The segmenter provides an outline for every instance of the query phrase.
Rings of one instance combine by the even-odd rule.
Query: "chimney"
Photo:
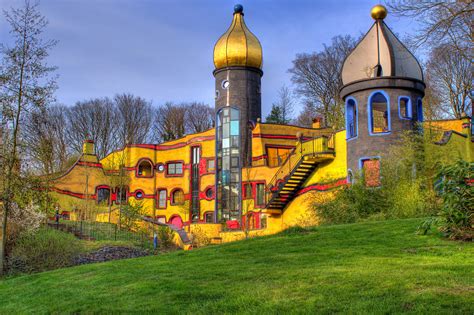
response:
[[[318,129],[322,128],[322,117],[317,117],[313,119],[312,124],[312,128],[314,129]]]
[[[92,140],[84,140],[83,145],[83,154],[86,155],[94,155],[94,141]]]

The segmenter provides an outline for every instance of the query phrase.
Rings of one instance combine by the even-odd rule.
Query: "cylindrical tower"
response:
[[[261,78],[263,74],[262,69],[262,48],[256,36],[250,32],[244,21],[243,7],[237,4],[234,8],[233,20],[229,28],[219,39],[214,48],[214,61],[215,69],[213,73],[215,78],[216,150],[217,169],[216,180],[216,200],[217,220],[241,220],[241,167],[251,166],[252,156],[251,144],[252,138],[252,133],[249,125],[261,118]]]
[[[343,84],[340,94],[345,102],[346,134],[347,144],[347,159],[349,176],[359,170],[369,171],[377,176],[380,165],[380,161],[387,152],[388,147],[396,141],[405,130],[414,130],[423,119],[422,108],[422,101],[425,86],[421,66],[408,49],[404,46],[383,21],[387,14],[386,8],[378,4],[372,10],[371,14],[375,22],[371,28],[345,60],[341,73]],[[378,179],[373,179],[368,185],[378,186]]]

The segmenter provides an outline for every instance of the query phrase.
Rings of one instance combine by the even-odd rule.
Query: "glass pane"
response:
[[[237,135],[239,135],[239,122],[237,121],[232,121],[230,122],[231,128],[230,134],[234,136]]]
[[[235,109],[231,109],[231,120],[236,120],[238,121],[240,117],[239,116],[239,111]]]
[[[385,132],[389,131],[388,120],[387,103],[387,99],[380,93],[376,93],[371,100],[371,111],[372,133],[378,133]]]

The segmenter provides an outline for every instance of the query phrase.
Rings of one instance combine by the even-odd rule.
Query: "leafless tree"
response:
[[[22,134],[22,140],[25,145],[28,158],[32,164],[33,171],[39,169],[42,174],[49,174],[64,170],[67,164],[70,153],[67,138],[67,130],[68,130],[66,113],[68,108],[63,105],[56,105],[37,110],[31,111],[28,116],[28,124],[26,124]]]
[[[155,118],[154,129],[155,131],[154,140],[159,142],[164,141],[168,141],[177,139],[184,136],[186,132],[186,114],[187,108],[182,105],[178,105],[168,102],[167,103],[157,108],[155,114]]]
[[[95,151],[100,160],[118,146],[117,126],[119,121],[118,116],[113,103],[109,98],[99,98],[76,103],[67,113],[69,127],[68,136],[68,140],[74,151],[80,153],[82,150],[82,144],[85,139],[93,140],[95,144]]]
[[[118,143],[121,147],[127,144],[140,143],[144,143],[148,138],[153,121],[152,110],[151,104],[141,97],[137,97],[131,94],[119,94],[114,97],[114,100],[118,115]]]
[[[462,55],[465,59],[472,60],[472,46],[474,33],[473,26],[473,22],[474,5],[472,0],[447,1],[445,0],[392,0],[387,4],[392,14],[398,16],[403,16],[415,18],[421,26],[418,33],[413,36],[413,41],[419,46],[427,44],[431,47],[447,44],[454,47],[457,52]]]
[[[311,127],[313,122],[313,119],[317,117],[316,116],[317,109],[314,103],[308,100],[305,102],[302,110],[295,120],[295,124],[299,126],[306,127]]]
[[[326,124],[335,128],[341,128],[344,124],[344,112],[343,103],[339,96],[339,90],[342,85],[342,81],[340,75],[343,63],[346,57],[356,45],[356,40],[347,34],[346,36],[337,36],[333,38],[330,46],[325,45],[321,52],[298,54],[293,62],[293,67],[288,70],[292,75],[292,81],[296,86],[296,93],[303,97],[307,101],[313,102],[317,110],[316,114],[323,117]]]
[[[189,133],[197,133],[205,131],[213,127],[214,123],[214,109],[206,104],[195,102],[187,104],[183,104],[186,108],[186,131]]]
[[[9,11],[3,11],[10,28],[10,34],[13,40],[11,48],[2,44],[0,48],[2,59],[0,71],[0,108],[2,115],[9,121],[7,137],[3,134],[3,157],[4,161],[1,175],[3,183],[3,189],[1,197],[3,204],[1,241],[0,246],[0,276],[5,270],[5,252],[8,215],[12,205],[15,186],[20,183],[20,136],[25,123],[24,114],[30,110],[43,107],[51,101],[56,87],[55,79],[50,76],[55,67],[48,66],[46,62],[50,49],[55,46],[56,40],[42,40],[42,33],[49,22],[39,13],[37,4],[32,4],[27,0],[21,8],[13,8]]]
[[[430,79],[432,89],[439,93],[441,106],[450,117],[460,118],[464,112],[469,112],[472,108],[472,90],[473,74],[471,61],[465,58],[460,54],[457,53],[457,49],[449,45],[442,45],[433,49],[430,56],[430,59],[427,64],[427,73]]]

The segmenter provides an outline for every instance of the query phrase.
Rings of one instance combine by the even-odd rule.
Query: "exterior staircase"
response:
[[[295,148],[283,163],[272,179],[266,187],[266,198],[267,202],[266,209],[276,211],[282,211],[295,196],[298,191],[303,185],[309,177],[316,169],[320,163],[333,160],[335,156],[335,135],[329,136],[322,136],[308,140],[303,142],[299,142]]]

